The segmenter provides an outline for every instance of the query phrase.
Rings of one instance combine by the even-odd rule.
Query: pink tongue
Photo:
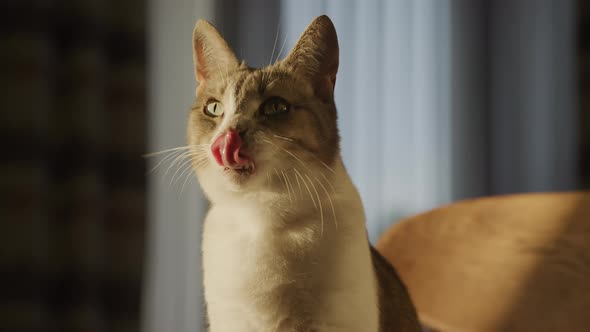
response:
[[[242,142],[240,135],[235,130],[229,130],[217,138],[211,146],[211,150],[218,164],[221,166],[232,168],[240,168],[249,164],[250,160],[248,157],[240,153]]]

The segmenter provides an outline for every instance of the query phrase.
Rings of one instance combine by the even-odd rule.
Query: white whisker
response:
[[[178,163],[178,167],[171,180],[171,183],[182,168],[183,170],[178,178],[182,178],[186,171],[192,168],[193,161],[199,164],[207,162],[207,156],[202,154],[198,151],[192,151],[184,154],[183,155]]]
[[[297,175],[297,174],[296,172],[295,177],[300,193],[300,198],[304,197],[303,196],[303,194],[301,184]],[[296,171],[295,167],[294,170]]]
[[[317,156],[310,152],[303,150],[306,152],[315,159],[319,162],[328,170],[333,173],[335,173],[335,171],[329,166],[320,159]],[[287,137],[282,136],[273,134],[273,136],[290,142],[294,143],[294,140]],[[269,141],[269,143],[270,143],[272,144],[273,143]]]
[[[195,159],[189,158],[189,162],[187,168],[186,166],[182,172],[181,172],[176,181],[179,181],[179,179],[183,178],[187,172],[188,170],[189,177],[192,171],[192,168],[194,160]],[[186,184],[186,179],[185,182]],[[184,185],[183,186],[184,188]]]
[[[277,32],[276,32],[273,46],[271,55],[269,61],[268,65],[269,67],[272,63],[277,42],[280,30],[280,21],[277,25]]]
[[[324,179],[332,191],[335,195],[337,194],[336,191],[329,180],[323,173],[324,172],[320,172],[320,174]]]
[[[174,182],[175,185],[178,180],[177,178],[175,182],[176,175],[180,172],[181,168],[183,170],[182,174],[186,170],[187,164],[189,168],[191,164],[191,159],[187,156],[180,162],[177,169],[173,175],[170,182],[169,186],[172,186],[172,182]]]
[[[301,175],[297,169],[294,169],[294,170],[296,173],[296,178],[298,175],[301,179],[308,192],[310,196],[310,198],[313,204],[315,209],[317,209],[318,208],[316,204],[310,189],[302,175]]]
[[[206,165],[209,161],[208,157],[206,156],[202,156],[204,157],[197,157],[193,168],[198,169]]]
[[[333,173],[335,173],[335,171],[321,160],[315,156],[314,156],[324,167]]]
[[[196,178],[196,177],[195,173],[191,171],[191,172],[188,173],[184,182],[181,188],[181,194],[183,193],[185,185],[194,177]]]
[[[320,213],[321,228],[320,231],[321,236],[323,235],[323,231],[324,225],[323,227],[324,222],[323,209],[320,197],[318,192],[310,177],[307,174],[305,175],[313,189],[315,193],[318,200],[318,202]]]
[[[274,62],[278,61],[281,56],[287,40],[287,36],[285,36],[283,43],[277,56]]]
[[[322,188],[327,197],[330,204],[334,219],[334,221],[336,229],[338,228],[338,223],[334,206],[329,194],[325,187],[318,178],[315,178],[315,179]]]
[[[277,138],[278,138],[291,142],[295,141],[294,140],[290,138],[274,134],[272,135]]]
[[[286,178],[292,190],[291,190],[293,193],[293,197],[294,195],[296,199],[295,190],[289,176],[288,172],[283,174],[287,175],[286,176]]]
[[[182,150],[178,150],[170,153],[159,161],[149,172],[148,170],[148,174],[153,172],[154,171],[162,164],[166,161],[171,159],[176,156],[182,152]]]
[[[159,155],[164,153],[181,150],[185,150],[190,148],[192,147],[188,145],[186,146],[177,147],[173,148],[164,150],[148,153],[143,155],[143,157],[151,157]]]
[[[166,176],[172,167],[178,163],[184,161],[186,157],[190,155],[191,153],[191,151],[187,151],[175,157],[175,158],[170,164],[164,174]]]
[[[276,168],[273,168],[276,174],[279,179],[279,180],[284,187],[287,184],[283,183],[283,180],[278,172]]]
[[[289,187],[289,182],[288,184],[287,178],[283,170],[281,170],[281,175],[282,173],[284,180],[285,178],[285,183],[286,185],[289,197],[289,201],[292,202],[291,191]]]
[[[295,155],[291,152],[280,146],[275,144],[272,142],[268,140],[262,140],[282,150],[287,153],[291,156],[297,161],[304,167],[309,170],[309,168]]]

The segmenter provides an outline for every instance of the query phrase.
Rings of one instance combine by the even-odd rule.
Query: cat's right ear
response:
[[[212,77],[217,73],[226,73],[231,68],[237,67],[239,63],[235,55],[218,31],[208,22],[201,19],[196,24],[193,33],[193,50],[195,77],[198,82],[202,82]]]

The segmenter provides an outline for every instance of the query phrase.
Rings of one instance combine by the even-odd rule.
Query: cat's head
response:
[[[287,190],[295,183],[300,184],[324,175],[339,158],[339,139],[333,94],[338,66],[338,43],[334,27],[328,16],[320,16],[312,21],[285,59],[260,69],[249,67],[238,60],[226,42],[212,25],[202,20],[197,22],[194,32],[194,55],[195,73],[198,84],[194,106],[190,114],[188,126],[188,143],[193,153],[193,166],[205,191],[212,200],[222,193],[267,190]]]

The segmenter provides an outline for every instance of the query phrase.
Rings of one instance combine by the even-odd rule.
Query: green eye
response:
[[[212,117],[219,117],[224,114],[223,106],[220,102],[216,101],[211,101],[206,104],[206,105],[204,109],[205,114]]]
[[[277,97],[272,97],[263,103],[262,108],[262,112],[266,115],[272,115],[284,113],[288,111],[290,107],[289,103],[285,100],[283,98]]]

